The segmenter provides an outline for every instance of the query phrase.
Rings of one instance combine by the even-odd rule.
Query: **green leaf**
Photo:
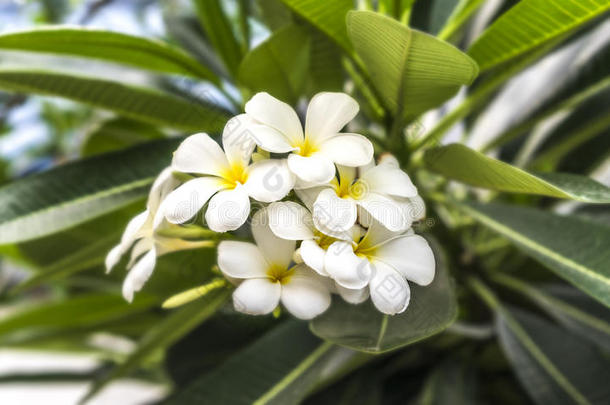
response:
[[[218,84],[218,79],[212,72],[178,48],[161,41],[128,35],[121,33],[95,29],[54,26],[0,35],[0,49],[8,49],[60,54],[93,58],[135,66],[139,68],[166,73],[171,73],[187,75],[212,81]]]
[[[461,364],[454,361],[446,361],[435,369],[428,378],[419,397],[418,405],[443,405],[447,404],[458,405],[465,405],[477,403],[476,396],[476,383],[475,376],[471,369],[467,368],[465,364]]]
[[[473,150],[462,144],[451,144],[449,145],[427,150],[424,157],[427,168],[450,179],[457,180],[474,186],[502,191],[517,193],[535,194],[567,199],[572,199],[592,203],[610,203],[610,189],[590,178],[578,175],[563,173],[541,173],[533,174],[516,167]]]
[[[301,96],[307,77],[309,58],[309,37],[305,29],[294,25],[289,25],[276,31],[265,41],[246,55],[239,69],[239,79],[254,92],[265,91],[282,100],[293,103]]]
[[[606,1],[590,0],[522,0],[499,18],[484,32],[470,48],[468,52],[478,63],[483,72],[507,61],[523,55],[563,35],[567,35],[586,23],[610,10],[610,3]]]
[[[292,22],[292,18],[290,10],[283,4],[281,0],[257,0],[256,3],[260,11],[261,17],[267,27],[272,31],[274,31]]]
[[[315,388],[322,383],[335,379],[370,359],[371,356],[334,346],[327,342],[322,342],[309,333],[305,323],[294,321],[288,321],[274,329],[249,346],[234,355],[219,367],[197,379],[184,390],[178,393],[167,401],[166,405],[177,404],[183,405],[207,403],[231,405],[244,404],[297,404]]]
[[[469,85],[478,74],[477,65],[472,59],[453,46],[425,33],[410,29],[395,20],[372,12],[362,11],[353,11],[348,14],[348,33],[356,52],[368,70],[373,83],[393,113],[400,117],[412,117],[440,104],[456,94],[462,85]]]
[[[321,2],[318,0],[282,0],[287,6],[297,14],[304,18],[317,28],[323,32],[332,40],[344,49],[350,53],[352,48],[347,35],[345,18],[349,10],[353,9],[353,4],[352,0],[328,0]]]
[[[309,60],[309,69],[310,83],[307,91],[312,95],[324,91],[342,91],[344,82],[344,73],[340,48],[318,31],[311,30],[310,34],[311,42]]]
[[[164,133],[152,125],[121,117],[117,117],[104,121],[88,135],[81,149],[81,155],[85,157],[118,150],[123,149],[127,147],[166,137]]]
[[[460,0],[460,1],[449,16],[442,29],[437,36],[441,39],[445,40],[453,36],[483,4],[483,0]]]
[[[237,40],[231,26],[231,22],[222,7],[221,1],[217,0],[193,0],[200,23],[206,33],[209,40],[217,52],[222,58],[228,70],[234,74],[236,73],[242,58],[241,46]]]
[[[479,222],[509,239],[519,248],[569,282],[605,305],[610,307],[610,238],[610,228],[589,221],[574,217],[564,217],[535,209],[501,204],[483,204],[471,202],[457,205],[459,208]]]
[[[4,244],[24,241],[55,233],[117,209],[146,196],[149,187],[159,172],[170,163],[172,151],[177,147],[180,139],[158,141],[118,152],[66,164],[42,173],[19,180],[0,188],[0,244]]]
[[[449,326],[454,320],[457,314],[457,307],[456,298],[445,261],[438,249],[434,249],[437,262],[435,280],[429,285],[424,287],[410,284],[411,294],[411,302],[404,313],[392,316],[380,313],[372,304],[370,300],[362,304],[354,305],[347,303],[341,299],[334,299],[330,309],[310,322],[310,327],[313,333],[328,341],[357,350],[375,353],[389,351],[421,340],[440,332]]]
[[[228,114],[220,108],[192,103],[180,98],[148,88],[137,87],[111,81],[56,72],[28,69],[14,69],[2,68],[0,72],[0,90],[62,97],[94,106],[110,110],[127,117],[145,121],[154,124],[192,131],[206,130],[210,132],[220,131],[228,118]]]
[[[95,325],[106,321],[115,320],[147,309],[154,305],[157,301],[156,297],[140,295],[132,304],[127,303],[120,295],[112,294],[85,294],[58,301],[44,301],[31,307],[21,310],[14,314],[7,317],[0,322],[0,336],[4,339],[10,339],[15,334],[21,334],[52,330],[59,331],[72,327],[80,328]]]
[[[497,327],[501,345],[518,378],[535,402],[541,405],[556,404],[605,404],[610,394],[610,387],[607,383],[610,379],[610,363],[594,347],[579,338],[532,314],[515,310],[504,310],[497,318]]]
[[[39,269],[36,273],[12,289],[11,293],[16,294],[45,283],[67,277],[78,272],[83,271],[102,264],[108,252],[118,240],[120,235],[118,231],[107,235],[103,235],[95,242],[71,254],[64,257],[49,265]]]
[[[538,288],[518,279],[500,273],[494,276],[493,280],[526,296],[534,302],[550,316],[566,328],[582,338],[610,351],[610,313],[607,309],[586,297],[577,290],[570,287],[558,288],[563,286],[550,286],[546,288]]]
[[[100,379],[96,381],[81,402],[85,402],[96,394],[108,383],[114,379],[128,374],[134,370],[144,361],[157,351],[164,350],[192,330],[198,325],[214,314],[227,300],[230,290],[226,289],[217,289],[206,295],[201,299],[193,302],[177,310],[168,316],[144,334],[134,351],[130,353],[125,360]]]

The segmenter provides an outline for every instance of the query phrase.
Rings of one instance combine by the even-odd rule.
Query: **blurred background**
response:
[[[0,93],[0,183],[41,171],[79,157],[88,156],[156,138],[185,134],[178,131],[142,123],[63,99]],[[132,350],[141,330],[158,321],[157,314],[152,311],[130,325],[115,326],[121,334],[87,333],[75,330],[71,336],[54,339],[52,334],[42,339],[24,339],[0,348],[0,404],[74,404],[86,393],[90,382],[110,359],[121,358]],[[455,126],[444,142],[462,140],[467,128],[469,136],[467,142],[472,148],[487,145],[496,137],[548,107],[607,76],[610,56],[610,21],[598,20],[569,41],[513,78],[473,120]],[[0,33],[51,24],[68,24],[107,29],[152,38],[162,38],[187,50],[222,74],[222,68],[214,58],[196,18],[191,0],[0,0]],[[541,150],[579,130],[583,122],[593,128],[568,150],[557,166],[559,171],[585,173],[605,184],[610,185],[610,137],[607,107],[610,103],[607,77],[602,89],[595,92],[576,108],[557,111],[533,127],[529,145],[520,140],[509,144],[499,153],[523,162],[531,159],[537,149]],[[67,233],[21,244],[18,251],[0,247],[0,295],[29,278],[28,267],[44,268],[50,273],[64,267],[63,256],[92,244],[97,252],[106,252],[119,237],[120,227],[139,208],[131,206],[110,217],[102,217]],[[100,66],[92,75],[130,83],[144,83],[200,102],[224,107],[232,113],[241,102],[239,91],[224,81],[221,91],[183,78],[158,76],[89,60],[86,66]],[[119,379],[91,400],[91,404],[131,404],[150,403],[164,397],[169,389],[167,376],[143,373],[139,380]],[[79,60],[0,50],[0,65],[61,66],[62,71],[80,71]],[[62,296],[64,289],[46,285],[29,289],[18,296],[0,300],[0,319],[34,302]],[[487,0],[460,41],[463,49],[499,14],[518,2],[514,0]],[[419,1],[411,21],[415,27],[435,33],[452,11],[449,7],[426,8],[427,1]],[[268,37],[269,31],[256,17],[263,12],[255,1],[257,7],[247,21],[251,30],[250,49]],[[85,275],[62,280],[74,287],[92,285],[103,291],[101,265],[96,277]],[[448,108],[444,106],[422,117],[421,128],[431,128]],[[237,0],[222,2],[228,15],[236,20]],[[575,202],[559,203],[558,211],[569,212],[576,208]],[[455,105],[464,98],[463,92],[448,104]],[[86,249],[81,249],[81,262],[88,258]],[[113,288],[123,276],[114,274]],[[67,267],[64,274],[83,270]],[[188,356],[178,356],[181,362],[188,363]],[[513,393],[518,400],[524,393]],[[500,357],[494,351],[489,357]]]

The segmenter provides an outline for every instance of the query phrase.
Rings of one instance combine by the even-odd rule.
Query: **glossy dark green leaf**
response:
[[[469,85],[478,74],[478,67],[471,58],[453,46],[430,35],[409,28],[395,20],[376,13],[364,11],[353,11],[348,14],[348,33],[357,54],[362,60],[368,71],[373,84],[383,98],[385,103],[395,115],[402,117],[412,117],[438,105],[455,95],[462,85]]]
[[[536,209],[500,204],[483,204],[470,202],[458,205],[463,211],[479,222],[509,239],[519,248],[563,278],[605,305],[610,307],[610,234],[610,227],[574,217],[565,217]]]
[[[169,164],[172,152],[177,146],[180,139],[159,141],[125,150],[63,165],[48,171],[19,180],[0,188],[0,244],[20,242],[55,233],[120,208],[146,196],[148,189],[159,172]]]
[[[523,0],[513,7],[492,24],[477,40],[469,49],[469,53],[479,64],[482,72],[509,60],[516,58],[561,36],[570,33],[586,23],[610,10],[610,5],[607,1],[591,0]]]
[[[313,320],[310,324],[312,332],[328,341],[354,349],[369,352],[382,352],[392,350],[421,340],[440,332],[449,326],[454,320],[457,314],[457,305],[452,283],[445,261],[438,250],[435,254],[437,261],[435,280],[425,288],[411,283],[411,302],[404,313],[391,316],[380,313],[372,304],[370,300],[362,304],[356,305],[350,304],[339,298],[334,299],[330,308],[324,313]]]
[[[610,379],[610,362],[588,343],[543,319],[532,314],[515,310],[505,310],[497,316],[497,328],[502,348],[513,366],[513,370],[533,400],[540,405],[557,404],[605,404],[610,396],[610,387],[607,383]]]
[[[429,149],[425,154],[425,161],[427,168],[450,179],[457,180],[474,186],[509,192],[544,195],[553,197],[571,199],[592,203],[610,203],[610,188],[603,185],[587,177],[564,173],[541,173],[533,174],[516,167],[473,150],[462,144],[450,144],[450,145]]]
[[[477,396],[476,388],[476,378],[473,369],[468,368],[466,364],[455,361],[446,361],[433,370],[431,374],[427,379],[421,392],[418,399],[418,405],[443,405],[447,404],[458,405],[464,405],[475,404]]]
[[[309,36],[304,28],[293,25],[289,25],[274,32],[268,39],[252,50],[246,55],[239,69],[239,80],[254,92],[265,91],[282,100],[292,103],[296,102],[305,86],[309,64]]]
[[[164,42],[115,32],[95,29],[58,26],[51,26],[33,30],[16,32],[0,35],[0,49],[5,49],[63,54],[86,57],[126,64],[149,70],[167,73],[172,73],[192,76],[218,82],[217,78],[212,72],[178,48]]]
[[[550,316],[563,326],[582,338],[610,351],[610,312],[604,307],[572,287],[558,285],[539,288],[521,280],[501,273],[494,276],[494,280],[525,295],[534,302]]]
[[[63,73],[30,69],[16,69],[2,68],[0,72],[0,90],[62,97],[112,111],[124,116],[152,123],[157,125],[192,131],[207,131],[214,132],[222,129],[228,117],[225,111],[215,107],[201,104],[196,104],[174,96],[153,89],[128,85],[112,81]]]
[[[318,385],[342,375],[368,360],[370,356],[334,346],[327,342],[323,342],[309,333],[306,324],[298,321],[287,321],[263,336],[251,345],[238,352],[219,367],[191,383],[188,387],[171,398],[165,403],[183,405],[209,403],[232,405],[243,404],[291,404],[298,403]]]

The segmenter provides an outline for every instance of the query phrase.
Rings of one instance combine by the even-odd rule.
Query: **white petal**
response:
[[[304,265],[300,265],[295,268],[294,273],[286,284],[282,285],[281,298],[281,302],[291,314],[300,319],[307,320],[311,319],[324,312],[331,304],[330,293],[325,284],[318,275]]]
[[[320,247],[316,241],[312,240],[305,240],[301,243],[300,250],[300,255],[304,263],[313,269],[319,274],[323,276],[327,276],[329,275],[324,268],[324,263],[326,251]]]
[[[123,252],[121,248],[121,244],[114,246],[108,253],[105,259],[105,263],[106,273],[109,273],[115,265],[119,262]]]
[[[344,300],[349,303],[354,304],[358,304],[364,302],[369,296],[369,288],[365,287],[360,289],[349,289],[345,288],[338,284],[336,284],[337,291]]]
[[[340,285],[347,288],[356,289],[365,287],[368,283],[372,274],[372,270],[369,261],[355,255],[351,244],[347,242],[339,241],[333,243],[328,249],[325,258],[325,269],[332,278]]]
[[[397,272],[389,266],[383,263],[375,262],[374,264],[375,268],[374,275],[370,283],[370,292],[371,298],[376,308],[383,313],[390,315],[401,313],[407,308],[410,300],[410,289],[408,284],[404,278]]]
[[[400,168],[400,165],[398,160],[395,156],[390,153],[385,152],[387,153],[382,154],[379,159],[379,164],[389,165],[395,168]]]
[[[208,135],[204,133],[199,133],[190,136],[182,142],[174,153],[172,164],[172,169],[179,172],[205,174],[220,176],[223,171],[227,170],[229,164],[224,152],[218,144]]]
[[[256,146],[256,143],[250,132],[249,128],[252,124],[253,120],[246,114],[240,114],[230,119],[225,125],[222,136],[222,141],[224,152],[230,164],[233,166],[247,167],[250,161],[253,151]]]
[[[143,286],[150,277],[156,264],[156,254],[155,249],[151,250],[140,259],[129,272],[123,284],[122,292],[124,297],[128,302],[132,302],[133,298],[134,292],[140,291]]]
[[[254,199],[261,202],[272,202],[280,200],[284,197],[292,190],[295,181],[295,177],[288,167],[286,159],[270,159],[256,162],[249,167],[248,178],[245,185],[249,195]]]
[[[417,190],[407,174],[403,171],[395,167],[390,163],[383,163],[363,173],[359,181],[364,183],[367,189],[371,192],[400,197],[409,198],[417,196]]]
[[[352,98],[344,93],[339,93],[323,92],[315,95],[311,100],[307,110],[305,132],[307,137],[316,140],[320,140],[328,136],[332,136],[339,132],[342,128],[356,116],[359,110],[359,104]]]
[[[161,204],[160,209],[164,214],[165,217],[170,223],[179,224],[185,223],[194,217],[215,193],[224,187],[222,181],[217,177],[200,177],[188,181],[173,191],[165,198]]]
[[[282,288],[279,282],[272,282],[268,279],[264,278],[256,278],[246,280],[241,283],[233,293],[233,301],[235,309],[240,312],[255,315],[264,315],[272,312],[277,306],[279,302]]]
[[[174,189],[180,182],[173,176],[173,170],[171,167],[167,167],[160,173],[154,182],[149,193],[147,204],[148,211],[155,214],[159,207],[159,205],[166,195]]]
[[[364,250],[370,249],[379,245],[387,242],[392,239],[399,237],[405,234],[404,232],[396,232],[388,230],[385,226],[381,225],[378,221],[372,220],[369,225],[364,237],[359,244],[359,249]]]
[[[409,280],[421,285],[428,285],[433,281],[435,272],[435,260],[433,252],[428,243],[424,238],[418,235],[410,235],[393,239],[386,243],[379,245],[375,250],[374,254],[375,258],[388,264]]]
[[[135,239],[142,236],[143,227],[147,221],[149,214],[150,213],[146,210],[132,218],[126,227],[124,232],[121,238],[121,245],[124,252],[131,246]]]
[[[305,240],[314,238],[313,223],[311,213],[303,206],[295,202],[288,201],[286,202],[274,202],[267,207],[269,225],[274,234],[281,238],[291,240]]]
[[[250,212],[250,203],[248,194],[244,186],[238,184],[233,190],[222,190],[212,197],[205,214],[206,223],[210,229],[216,232],[225,232],[235,230],[242,226],[246,221]]]
[[[320,145],[320,153],[327,157],[336,164],[353,167],[367,164],[373,157],[373,144],[365,137],[358,134],[343,134],[343,133],[326,140]]]
[[[404,231],[410,227],[412,222],[409,218],[405,217],[404,212],[400,204],[392,199],[376,193],[368,192],[361,199],[357,200],[358,205],[359,205],[371,215],[374,219],[382,224],[391,231],[396,232]],[[366,220],[365,222],[370,222],[370,220]]]
[[[337,196],[335,190],[331,189],[324,189],[318,196],[314,204],[312,214],[314,223],[317,229],[328,235],[344,240],[349,239],[350,231],[357,219],[357,209],[356,202],[351,199],[344,199]]]
[[[127,269],[131,269],[134,265],[139,257],[150,250],[154,248],[154,242],[152,238],[143,238],[136,242],[131,250],[130,255],[130,259],[127,265]],[[158,250],[156,255],[160,256]]]
[[[293,240],[288,240],[277,237],[270,228],[269,223],[269,217],[266,209],[261,209],[252,217],[252,231],[254,239],[261,252],[269,264],[275,265],[285,269],[289,267],[294,252],[296,247],[296,242]]]
[[[296,150],[296,147],[291,144],[289,139],[279,131],[267,125],[257,123],[253,123],[248,128],[248,132],[256,144],[266,151],[276,153],[287,153]]]
[[[409,218],[413,221],[418,221],[424,219],[426,216],[426,208],[424,200],[419,195],[413,198],[405,199],[407,200],[400,203],[403,209],[403,212],[406,218]]]
[[[284,135],[293,146],[303,141],[303,130],[299,119],[293,108],[289,105],[273,97],[267,93],[262,92],[255,95],[246,103],[245,108],[246,113],[260,123],[267,125],[275,129]]]
[[[328,158],[320,153],[315,153],[307,157],[305,157],[295,154],[290,154],[288,157],[288,165],[291,171],[302,180],[308,183],[319,185],[327,183],[334,178],[336,169],[331,159]]]
[[[245,278],[266,277],[268,268],[268,264],[264,258],[260,250],[255,244],[246,242],[234,241],[222,241],[218,246],[218,265],[223,274],[235,278]]]
[[[322,186],[311,187],[305,188],[297,188],[295,183],[295,193],[301,201],[310,212],[313,210],[313,205],[319,194],[323,189],[331,188],[330,184]]]

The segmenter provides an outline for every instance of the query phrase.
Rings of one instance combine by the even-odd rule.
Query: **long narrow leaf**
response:
[[[130,149],[67,164],[48,171],[25,178],[0,188],[0,244],[20,242],[55,233],[117,209],[146,196],[149,187],[156,176],[170,161],[172,152],[178,144],[180,140],[163,140]]]
[[[98,59],[130,65],[149,70],[167,73],[172,73],[192,76],[218,82],[217,77],[208,69],[179,49],[161,41],[109,31],[85,28],[54,26],[32,30],[10,33],[0,35],[0,49],[7,49],[72,55]]]
[[[146,88],[127,85],[117,82],[56,72],[28,69],[16,69],[2,68],[0,72],[0,90],[63,97],[113,111],[124,116],[149,122],[154,124],[192,131],[199,131],[203,130],[213,132],[221,130],[227,118],[227,113],[219,108],[192,103],[168,94]]]

